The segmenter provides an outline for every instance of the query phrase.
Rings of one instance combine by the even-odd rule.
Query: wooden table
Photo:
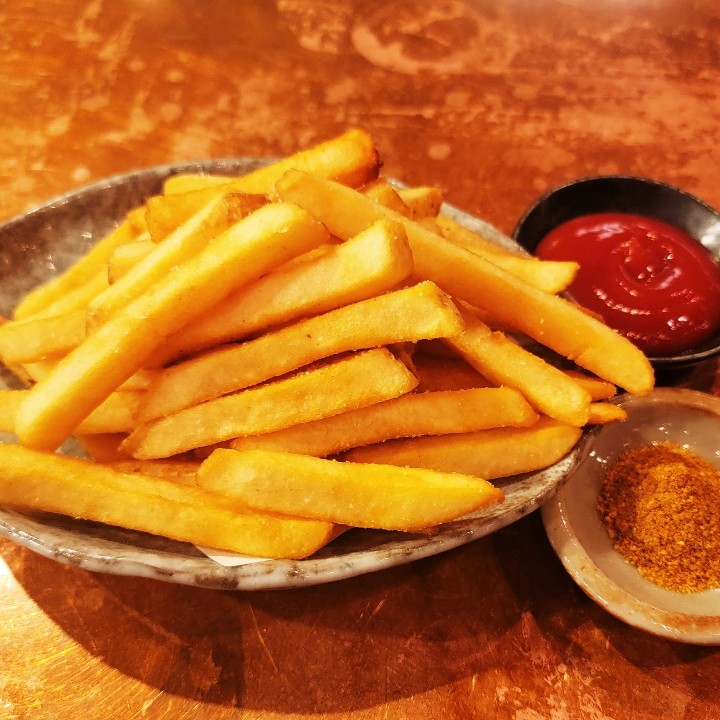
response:
[[[31,0],[0,0],[0,217],[7,218],[50,197],[98,178],[140,167],[197,157],[284,154],[357,125],[372,131],[384,153],[386,174],[409,182],[438,184],[450,201],[508,231],[536,195],[573,177],[617,172],[650,176],[677,184],[720,207],[720,94],[720,7],[715,0],[597,0],[536,0],[418,3],[401,0],[309,1]],[[86,572],[56,564],[2,539],[0,545],[0,718],[146,718],[498,718],[509,720],[709,719],[720,717],[720,656],[715,649],[671,643],[625,626],[590,601],[571,581],[553,554],[537,513],[489,537],[436,557],[392,570],[309,589],[232,594]]]

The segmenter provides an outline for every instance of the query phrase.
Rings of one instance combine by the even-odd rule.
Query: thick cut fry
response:
[[[362,466],[288,453],[261,451],[239,451],[218,449],[200,467],[197,478],[198,485],[210,491],[221,493],[264,511],[307,516],[360,527],[407,531],[423,530],[457,518],[503,500],[503,493],[486,481],[476,477],[414,469],[369,465]]]
[[[235,450],[254,449],[285,451],[321,457],[336,454],[354,447],[376,443],[393,438],[468,432],[495,427],[531,425],[538,420],[538,415],[519,392],[509,388],[483,388],[477,389],[410,394],[370,406],[320,420],[290,427],[270,434],[235,439],[230,445]]]
[[[294,168],[332,179],[352,187],[358,187],[376,178],[380,165],[379,157],[373,139],[367,132],[357,129],[352,129],[337,137],[304,150],[248,174],[240,178],[225,177],[220,179],[230,183],[232,189],[248,193],[269,194],[278,178],[288,169]],[[197,189],[216,184],[216,180],[207,181],[208,176],[197,175],[193,176],[180,175],[169,178],[166,182],[164,189],[166,194]]]
[[[135,390],[117,390],[110,394],[105,401],[94,410],[77,426],[76,433],[83,435],[89,435],[117,433],[129,433],[136,427],[138,411],[144,392]]]
[[[31,389],[16,417],[17,436],[24,445],[41,449],[55,449],[72,433],[79,423],[113,391],[143,366],[144,362],[163,342],[168,335],[189,323],[240,285],[251,282],[278,264],[327,241],[327,233],[322,225],[295,205],[273,204],[260,209],[208,243],[202,251],[188,260],[116,314],[55,366],[51,372]]]
[[[120,460],[106,464],[113,469],[125,473],[138,473],[145,476],[160,477],[183,484],[196,485],[196,475],[201,461],[179,460]]]
[[[455,472],[479,476],[491,480],[541,469],[556,463],[569,452],[581,436],[581,429],[542,416],[535,425],[525,428],[500,428],[462,434],[394,440],[379,444],[356,448],[345,455],[346,460],[358,463],[382,463],[402,466],[427,468],[445,472]]]
[[[443,193],[439,188],[430,186],[420,186],[418,187],[397,188],[397,193],[405,205],[409,212],[408,217],[414,220],[425,218],[437,218],[443,203]]]
[[[595,377],[573,370],[564,370],[565,374],[587,390],[590,394],[592,401],[607,400],[615,396],[617,390],[613,384]]]
[[[405,204],[396,190],[385,178],[380,178],[361,188],[361,192],[367,197],[380,204],[408,217],[411,215],[411,211]]]
[[[7,433],[15,433],[15,419],[18,409],[26,394],[26,390],[0,390],[0,432]]]
[[[488,387],[492,384],[462,358],[442,357],[421,352],[416,352],[413,356],[413,369],[419,380],[419,389],[430,392],[436,391],[457,390]]]
[[[621,407],[612,403],[602,402],[594,402],[591,406],[588,424],[594,425],[597,424],[605,424],[617,421],[623,421],[627,419],[627,412]]]
[[[486,259],[451,242],[394,212],[375,203],[353,189],[292,169],[286,173],[276,185],[276,192],[280,198],[304,207],[323,222],[334,235],[345,238],[355,235],[382,217],[389,218],[404,224],[414,258],[415,272],[419,277],[432,280],[452,296],[482,308],[488,308],[504,323],[521,331],[602,378],[637,394],[648,394],[654,386],[653,370],[646,356],[629,341],[567,300],[535,288]]]
[[[439,216],[436,221],[441,232],[447,239],[492,262],[538,289],[555,294],[562,292],[567,289],[574,279],[579,268],[578,263],[570,262],[541,260],[513,253],[461,225],[447,216]]]
[[[100,463],[110,463],[130,460],[131,456],[126,452],[121,450],[120,446],[127,436],[127,434],[121,433],[112,433],[88,435],[83,435],[75,433],[74,437],[77,442],[91,459]]]
[[[11,444],[0,445],[0,504],[27,510],[51,512],[141,531],[199,545],[269,558],[298,558],[310,555],[329,541],[333,533],[332,523],[255,512],[216,494],[161,478],[121,472],[95,463],[65,456],[39,452]]]
[[[105,266],[84,283],[70,290],[65,294],[55,299],[31,316],[24,317],[21,319],[36,319],[46,317],[62,316],[78,310],[84,310],[92,299],[109,288],[107,267]]]
[[[283,379],[200,404],[140,426],[130,436],[123,447],[137,459],[151,459],[169,457],[178,453],[246,435],[271,432],[296,424],[311,421],[386,400],[409,392],[418,384],[415,376],[385,348],[357,353]]]
[[[145,220],[145,215],[146,209],[145,205],[140,205],[127,212],[126,219],[130,224],[131,227],[137,235],[145,234],[148,231],[147,224]]]
[[[493,331],[470,313],[463,311],[466,328],[462,334],[455,337],[446,338],[442,341],[454,350],[481,374],[496,385],[507,385],[521,391],[532,405],[545,414],[563,422],[580,427],[587,423],[591,400],[590,393],[560,370],[517,344],[502,333]]]
[[[250,213],[254,206],[245,204],[243,196],[221,195],[212,200],[187,221],[164,239],[153,251],[130,270],[127,274],[90,302],[88,306],[89,320],[91,327],[96,327],[187,260],[196,255],[207,245],[209,241]]]
[[[82,309],[65,315],[50,317],[32,318],[25,320],[8,322],[0,327],[0,357],[7,366],[36,362],[64,354],[82,342],[86,334],[86,313]]]
[[[221,186],[205,188],[191,192],[156,196],[148,200],[146,206],[146,220],[151,238],[154,243],[159,243],[187,222],[196,214],[221,195],[226,195],[226,203],[232,203],[233,212],[240,217],[249,214],[268,202],[267,198],[263,195],[235,192],[225,192]]]
[[[14,313],[15,319],[23,319],[35,315],[69,293],[86,284],[98,275],[105,273],[107,262],[114,249],[118,246],[134,240],[137,234],[130,221],[126,220],[116,229],[100,240],[71,266],[68,270],[29,292],[17,306]]]
[[[114,433],[129,433],[136,427],[138,410],[144,392],[135,390],[117,390],[109,395],[106,400],[88,415],[77,427],[77,433],[81,435],[90,435]],[[15,419],[21,404],[29,394],[30,390],[9,390],[0,392],[0,419],[0,431],[15,432]]]
[[[151,251],[155,249],[156,245],[151,239],[147,238],[128,243],[120,246],[115,249],[108,261],[108,281],[111,285],[115,283],[130,271],[139,262],[149,255]]]
[[[412,269],[413,259],[404,232],[397,232],[399,224],[383,220],[357,236],[319,256],[294,262],[234,293],[202,315],[196,322],[170,338],[153,358],[153,365],[157,366],[195,350],[199,350],[224,342],[240,339],[258,331],[303,317],[322,313],[338,307],[369,298],[393,288],[408,277]]]
[[[142,422],[173,413],[201,402],[252,386],[290,372],[319,360],[346,352],[462,333],[463,322],[457,309],[449,298],[431,282],[424,283],[356,303],[298,322],[239,345],[227,346],[169,367],[160,373],[147,392],[139,418]]]

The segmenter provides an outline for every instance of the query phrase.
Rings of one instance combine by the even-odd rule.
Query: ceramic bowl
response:
[[[654,218],[684,230],[706,248],[716,261],[720,261],[720,212],[687,192],[667,184],[644,178],[625,176],[599,176],[576,180],[553,190],[538,199],[523,216],[515,227],[513,238],[524,248],[532,253],[544,236],[560,224],[587,214],[610,212],[630,213]],[[696,364],[720,354],[720,332],[703,343],[676,355],[650,358],[656,369],[670,370]]]
[[[615,551],[596,508],[598,495],[606,468],[625,450],[657,441],[668,441],[684,446],[720,467],[720,448],[716,440],[720,434],[720,398],[692,390],[661,388],[645,397],[622,396],[616,400],[629,413],[626,421],[597,427],[585,437],[578,464],[558,493],[542,509],[543,522],[552,546],[565,567],[580,587],[595,601],[622,621],[653,634],[686,643],[720,645],[720,588],[692,593],[681,593],[665,589],[647,580],[621,555]]]
[[[436,532],[415,534],[351,529],[310,558],[302,560],[263,560],[204,550],[190,545],[140,533],[59,516],[25,514],[0,507],[0,534],[44,556],[91,571],[147,577],[169,582],[223,590],[259,590],[305,586],[331,582],[412,562],[463,545],[505,526],[534,511],[551,496],[575,461],[573,450],[552,467],[498,481],[505,494],[505,502],[442,525]],[[29,289],[67,267],[95,241],[112,228],[130,210],[160,191],[167,176],[190,171],[241,176],[267,163],[271,159],[249,158],[229,158],[148,168],[104,180],[52,200],[0,226],[0,315],[9,316],[19,300]],[[446,204],[443,211],[461,224],[512,248],[518,247],[485,222]],[[0,389],[21,387],[19,380],[0,364]],[[70,440],[62,449],[73,456],[83,453],[78,445]],[[0,432],[0,442],[14,442],[14,437]]]

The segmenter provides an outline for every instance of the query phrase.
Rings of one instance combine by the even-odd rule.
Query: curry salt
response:
[[[615,548],[649,580],[668,589],[681,592],[693,592],[720,587],[720,473],[711,463],[678,445],[661,441],[625,451],[608,469],[603,480],[597,508]]]

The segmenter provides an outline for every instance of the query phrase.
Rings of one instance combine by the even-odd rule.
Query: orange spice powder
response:
[[[711,463],[678,445],[664,442],[646,445],[623,452],[605,474],[598,500],[597,508],[615,548],[649,580],[668,589],[680,592],[694,592],[720,587],[720,473]]]

